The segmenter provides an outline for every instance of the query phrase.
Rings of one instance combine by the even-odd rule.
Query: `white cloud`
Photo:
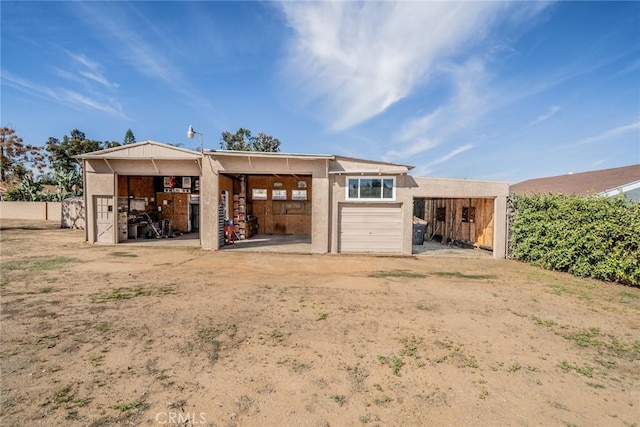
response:
[[[407,146],[403,145],[401,149],[392,149],[386,154],[386,158],[393,159],[407,159],[415,156],[440,144],[438,141],[427,139],[418,139],[416,142],[412,143]]]
[[[99,6],[89,3],[77,4],[74,10],[86,20],[90,21],[96,26],[101,27],[105,34],[117,42],[116,51],[126,63],[135,68],[141,74],[160,79],[170,83],[174,83],[181,80],[180,72],[167,60],[167,56],[159,49],[142,37],[138,28],[134,28],[128,25],[131,13],[137,12],[133,6],[124,4],[108,4]]]
[[[189,84],[186,77],[179,67],[171,59],[177,48],[171,44],[170,38],[132,4],[124,2],[98,3],[100,2],[74,3],[74,10],[80,18],[89,22],[93,25],[100,27],[113,43],[108,47],[121,58],[123,62],[145,76],[163,81],[170,89],[179,94],[190,105],[196,105],[203,109],[212,109],[211,103]]]
[[[483,63],[479,58],[473,57],[461,66],[451,64],[441,67],[446,72],[454,93],[448,104],[440,106],[435,110],[420,117],[407,120],[399,131],[396,143],[401,149],[395,148],[387,152],[386,157],[390,159],[407,159],[412,158],[443,143],[458,138],[463,138],[464,133],[491,107],[489,101],[492,97],[487,86],[488,77],[485,71]]]
[[[557,106],[552,106],[550,107],[548,112],[538,117],[525,126],[525,128],[528,128],[536,125],[549,119],[557,113],[560,109],[560,107],[556,105]]]
[[[67,51],[67,53],[72,60],[77,64],[81,66],[81,69],[77,70],[77,73],[89,80],[97,83],[108,88],[119,88],[118,84],[114,82],[110,82],[104,75],[104,67],[98,63],[91,60],[82,54],[77,54]],[[61,76],[65,76],[65,74],[61,72]]]
[[[633,122],[629,124],[610,129],[593,136],[585,138],[570,144],[565,147],[572,147],[590,144],[611,139],[616,137],[621,136],[634,131],[638,133],[636,141],[640,141],[640,119],[639,121]]]
[[[332,130],[343,130],[376,116],[413,91],[416,87],[429,79],[440,63],[467,51],[483,39],[488,30],[511,5],[503,2],[312,2],[282,2],[281,7],[295,35],[286,64],[287,78],[297,80],[299,90],[311,101],[319,103]]]
[[[413,174],[417,176],[421,176],[428,175],[433,171],[433,166],[435,166],[447,162],[456,156],[474,148],[474,144],[466,144],[459,147],[454,148],[453,150],[446,154],[426,164],[420,166],[413,170]]]
[[[48,99],[86,109],[101,111],[118,118],[127,118],[123,111],[122,107],[117,101],[102,96],[94,97],[90,97],[71,90],[60,88],[54,88],[37,84],[21,78],[3,70],[1,73],[1,77],[4,83],[18,90],[43,99]]]

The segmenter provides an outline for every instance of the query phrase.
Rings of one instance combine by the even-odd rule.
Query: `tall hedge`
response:
[[[631,203],[622,198],[610,199],[603,197],[586,197],[555,195],[514,195],[509,200],[509,257],[548,269],[569,272],[577,276],[634,285],[640,285],[640,203]]]

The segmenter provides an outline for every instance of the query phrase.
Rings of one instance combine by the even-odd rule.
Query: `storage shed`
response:
[[[61,214],[61,228],[81,229],[85,229],[85,214],[84,201],[82,197],[71,197],[73,198],[68,198],[62,201]]]

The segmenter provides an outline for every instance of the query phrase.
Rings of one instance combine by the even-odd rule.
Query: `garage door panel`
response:
[[[353,228],[348,230],[348,237],[343,233],[343,238],[362,236],[371,238],[375,238],[376,236],[388,238],[386,237],[393,237],[398,235],[398,230],[393,228],[383,229],[377,229],[375,233],[376,234],[372,234],[370,226],[369,227]]]
[[[373,206],[369,205],[342,205],[340,211],[340,252],[352,252],[361,253],[365,252],[380,253],[402,253],[402,208],[398,205]]]

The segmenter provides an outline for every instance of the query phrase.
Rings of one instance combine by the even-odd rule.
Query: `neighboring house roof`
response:
[[[640,181],[640,164],[629,166],[556,176],[526,180],[510,186],[510,194],[547,194],[549,193],[585,196],[599,194],[604,194],[621,187]]]

